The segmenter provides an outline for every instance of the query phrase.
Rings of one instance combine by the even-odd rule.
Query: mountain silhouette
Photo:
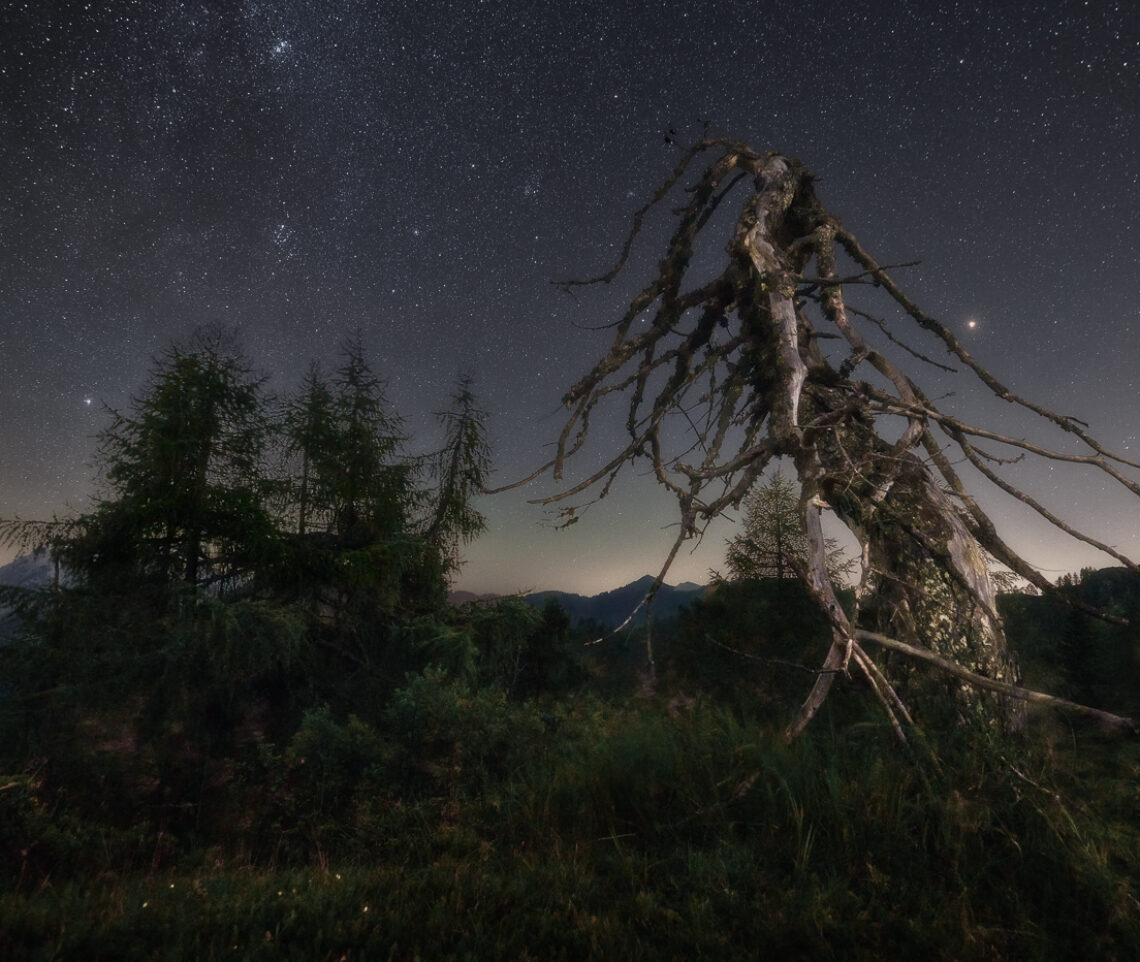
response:
[[[611,629],[621,625],[639,605],[654,583],[654,576],[646,575],[633,582],[612,590],[589,596],[557,590],[547,590],[525,594],[522,599],[532,607],[541,608],[551,599],[556,600],[566,610],[574,624],[590,621]],[[691,582],[685,582],[674,587],[663,583],[654,600],[653,612],[654,618],[663,619],[675,616],[680,609],[705,593],[708,587]],[[454,591],[449,594],[449,602],[456,605],[478,601],[491,601],[500,596],[493,594],[477,594],[467,591]],[[646,620],[646,609],[638,610],[631,624],[642,625]]]
[[[45,555],[23,555],[8,564],[0,567],[0,588],[29,589],[39,588],[50,583],[53,576],[53,565]],[[0,590],[0,644],[14,637],[19,629],[19,623],[10,606],[4,603],[3,592]]]
[[[573,622],[593,621],[607,628],[615,628],[623,623],[643,600],[655,581],[652,575],[645,576],[619,588],[591,596],[559,591],[543,591],[526,595],[524,599],[531,606],[542,607],[550,598],[558,601],[571,617]],[[678,586],[662,585],[654,599],[652,611],[656,620],[675,616],[680,609],[702,595],[707,587],[690,582]],[[637,625],[645,623],[647,611],[643,608],[637,612],[631,624]]]

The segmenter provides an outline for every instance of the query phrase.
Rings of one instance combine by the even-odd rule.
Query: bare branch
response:
[[[1111,452],[1082,428],[1088,426],[1075,417],[1061,415],[1021,397],[1002,384],[970,355],[948,328],[923,311],[899,289],[881,267],[863,249],[849,232],[841,228],[837,233],[837,238],[854,259],[874,274],[884,288],[920,326],[938,336],[952,353],[973,370],[980,380],[998,397],[1027,409],[1056,424],[1064,430],[1075,435],[1104,458],[1140,468],[1140,462],[1131,461]]]
[[[1137,720],[1097,709],[1044,693],[1005,683],[972,672],[949,660],[942,658],[930,651],[872,631],[856,630],[855,637],[861,641],[868,641],[931,665],[977,688],[1001,694],[1030,703],[1057,708],[1094,719],[1112,728],[1135,732],[1139,730]]]
[[[798,475],[803,522],[814,541],[802,576],[833,628],[825,663],[788,734],[800,732],[822,704],[835,673],[854,660],[898,728],[906,715],[891,679],[855,648],[856,630],[897,638],[1001,684],[1014,684],[1017,671],[1006,650],[987,559],[992,556],[1038,586],[1045,580],[1001,540],[992,522],[968,493],[930,432],[936,424],[985,475],[1075,538],[1105,548],[1003,481],[973,444],[982,438],[1054,461],[1097,468],[1140,497],[1140,484],[1122,471],[1140,464],[1109,451],[1075,417],[1063,416],[1015,395],[969,355],[949,330],[918,307],[815,196],[814,177],[797,161],[728,140],[704,140],[690,149],[671,176],[639,211],[614,268],[583,283],[609,283],[626,264],[647,211],[680,185],[697,154],[716,150],[714,162],[690,185],[656,272],[617,320],[610,348],[565,395],[571,412],[558,439],[556,456],[543,468],[560,480],[565,463],[585,444],[592,412],[612,394],[625,394],[627,439],[599,471],[540,503],[562,501],[593,488],[605,495],[624,465],[642,461],[677,499],[681,524],[670,562],[684,539],[700,536],[700,525],[741,502],[773,457],[791,457]],[[844,303],[844,284],[877,284],[922,328],[931,332],[998,397],[1031,411],[1081,441],[1092,453],[1069,454],[971,425],[937,410],[907,373],[865,339],[854,321],[864,317],[921,362],[954,371],[903,344],[881,321]],[[862,549],[863,570],[854,625],[844,616],[826,569],[818,518],[826,507],[853,532]],[[732,189],[750,180],[752,191],[739,210],[720,275],[684,290],[698,237]],[[821,340],[839,336],[851,352],[836,368],[821,350]],[[885,391],[852,379],[853,371],[865,361],[890,385]],[[880,434],[881,414],[905,418],[902,433]],[[850,257],[855,269],[839,269],[837,250]],[[700,464],[684,460],[700,450]],[[638,316],[646,323],[632,334]]]

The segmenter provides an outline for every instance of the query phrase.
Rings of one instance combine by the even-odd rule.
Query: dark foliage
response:
[[[805,679],[814,676],[820,655],[830,645],[830,625],[800,580],[783,578],[766,578],[717,583],[707,595],[683,610],[661,643],[661,656],[679,685],[689,685],[716,698],[719,703],[734,704],[746,710],[748,705],[766,704],[777,711],[796,703]],[[848,592],[842,599],[849,607],[854,600]]]
[[[415,462],[402,458],[377,385],[349,351],[348,366],[318,403],[312,378],[303,409],[330,420],[285,445],[287,470],[208,471],[203,504],[235,505],[210,485],[247,492],[241,508],[257,524],[231,524],[115,485],[90,514],[38,529],[58,558],[75,560],[58,581],[3,589],[21,628],[0,656],[0,957],[27,959],[407,958],[754,958],[758,948],[795,958],[1127,959],[1139,954],[1137,748],[1032,716],[1028,740],[958,718],[901,747],[856,681],[841,680],[809,734],[790,746],[781,735],[832,628],[797,579],[725,582],[656,632],[661,673],[655,695],[645,695],[643,628],[607,635],[549,598],[541,609],[515,598],[448,608],[441,589],[462,524],[441,535],[438,491],[419,486]],[[1071,624],[1043,599],[1015,597],[1004,599],[1007,632],[1024,641],[1026,675],[1111,700],[1135,682],[1135,634],[1103,622]],[[1089,572],[1062,590],[1125,615],[1140,608],[1134,579]],[[109,468],[121,479],[151,477],[147,459],[111,444]],[[355,451],[335,471],[311,440]],[[133,418],[141,425],[168,402],[146,394]],[[453,474],[446,498],[459,498],[464,486]]]
[[[1133,715],[1140,714],[1140,575],[1123,567],[1098,570],[1086,569],[1078,575],[1062,578],[1060,598],[1016,595],[1003,597],[1003,610],[1011,641],[1022,655],[1029,682],[1044,684],[1076,701]],[[1065,603],[1066,598],[1116,617],[1115,623],[1092,616]]]

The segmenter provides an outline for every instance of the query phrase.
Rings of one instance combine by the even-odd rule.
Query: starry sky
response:
[[[206,322],[231,326],[275,391],[294,389],[312,358],[335,367],[340,341],[357,328],[418,451],[439,443],[434,420],[460,371],[470,372],[489,421],[498,484],[527,474],[545,459],[562,423],[561,395],[609,345],[609,334],[588,329],[615,318],[654,266],[668,216],[651,225],[628,278],[571,298],[550,281],[601,273],[612,264],[634,213],[703,130],[801,158],[818,176],[818,196],[882,263],[921,260],[898,278],[924,308],[956,331],[978,359],[1022,394],[1088,421],[1107,443],[1136,456],[1140,440],[1140,11],[1131,0],[951,2],[484,0],[56,1],[0,1],[0,516],[41,517],[83,508],[94,491],[94,436],[143,384],[155,356]],[[647,478],[634,473],[570,530],[553,531],[547,513],[526,500],[555,490],[546,481],[482,500],[491,530],[470,549],[457,587],[498,592],[556,587],[594,593],[657,570],[672,540],[673,505]],[[1140,515],[1131,499],[1089,474],[1018,464],[1011,475],[1056,511],[1124,550],[1140,555]],[[1051,576],[1108,560],[1050,533],[1000,495],[982,494],[1012,543]],[[1036,432],[962,376],[944,408],[1019,434]],[[700,580],[722,561],[726,521],[676,565],[669,581]],[[616,444],[619,428],[601,424],[583,470]],[[914,333],[915,346],[937,355],[937,346]]]

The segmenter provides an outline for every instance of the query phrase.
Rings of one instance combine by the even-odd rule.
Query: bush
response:
[[[441,669],[431,668],[409,679],[408,684],[397,692],[383,714],[384,730],[394,746],[394,780],[414,791],[451,796],[479,796],[526,764],[540,748],[548,724],[535,704],[512,705],[504,690],[495,688],[474,689],[465,681],[452,679]]]

